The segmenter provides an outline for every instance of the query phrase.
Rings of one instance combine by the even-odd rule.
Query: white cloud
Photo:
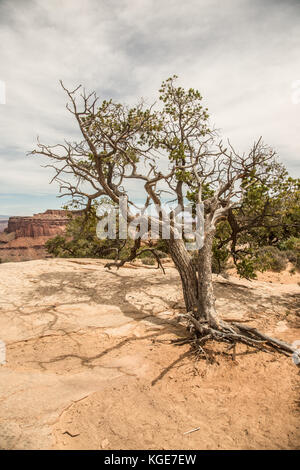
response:
[[[174,73],[178,74],[183,85],[200,89],[216,126],[242,150],[246,150],[255,138],[263,135],[265,141],[277,149],[284,163],[296,174],[299,160],[300,104],[292,104],[293,82],[300,79],[299,51],[300,41],[299,19],[300,15],[300,2],[273,0],[227,0],[222,9],[220,0],[191,0],[185,3],[178,0],[126,0],[121,2],[116,0],[28,0],[5,0],[0,3],[0,79],[6,83],[6,105],[0,105],[0,165],[0,193],[31,193],[47,188],[46,192],[53,195],[58,189],[47,185],[51,172],[40,168],[40,161],[25,156],[26,152],[34,147],[36,135],[49,144],[77,135],[77,131],[64,106],[65,97],[57,81],[62,78],[69,87],[82,83],[89,89],[96,89],[102,98],[114,97],[123,101],[132,101],[141,96],[153,99],[161,81]]]

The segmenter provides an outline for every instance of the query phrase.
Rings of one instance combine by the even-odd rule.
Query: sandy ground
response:
[[[280,272],[267,271],[263,272],[256,272],[257,277],[256,281],[261,281],[270,283],[281,284],[296,284],[300,285],[300,270],[294,270],[293,264],[287,262],[287,266],[285,270]],[[228,269],[228,273],[232,275],[237,277],[235,268]]]
[[[183,307],[178,274],[170,264],[165,275],[153,267],[128,265],[118,271],[105,269],[103,260],[82,260],[50,259],[0,265],[0,339],[7,343],[7,363],[0,366],[0,448],[6,449],[300,449],[299,370],[288,357],[251,351],[240,345],[235,360],[222,346],[210,345],[217,352],[213,365],[206,357],[196,361],[188,345],[177,346],[169,341],[185,334],[185,329],[174,320]],[[299,325],[299,287],[297,282],[278,283],[258,281],[252,282],[214,276],[218,308],[224,319],[238,319],[257,326],[266,332],[291,342],[300,338]],[[183,433],[199,427],[198,431],[188,434]]]

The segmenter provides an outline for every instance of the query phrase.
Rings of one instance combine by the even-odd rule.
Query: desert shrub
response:
[[[168,257],[168,256],[165,252],[161,251],[155,246],[156,247],[151,246],[151,249],[155,248],[155,252],[157,256],[161,259]],[[143,252],[139,255],[138,256],[139,259],[150,258],[154,258],[154,254],[153,256],[150,251],[147,251]],[[145,247],[141,249],[145,249],[147,247]]]
[[[279,244],[280,251],[281,250],[286,251],[290,251],[299,252],[300,250],[300,238],[296,237],[293,236],[285,240]]]
[[[293,263],[291,264],[296,264],[297,262],[297,253],[295,251],[291,250],[288,250],[284,251],[284,252],[289,262]]]
[[[169,255],[163,251],[156,249],[156,252],[158,256],[160,259],[164,259],[169,257]]]
[[[258,249],[257,253],[257,257],[256,261],[257,269],[261,271],[269,270],[277,272],[280,272],[286,268],[288,259],[285,253],[277,248],[273,246],[266,246]]]
[[[84,258],[99,258],[116,259],[114,258],[125,259],[130,252],[130,249],[133,245],[133,241],[129,240],[125,242],[119,239],[99,239],[97,233],[96,229],[99,219],[97,215],[97,206],[95,205],[90,210],[88,214],[78,213],[76,216],[70,212],[69,217],[69,221],[65,235],[59,235],[47,241],[45,245],[47,251],[51,256],[69,258],[69,257]]]
[[[142,263],[142,264],[147,265],[155,265],[156,261],[155,262],[155,258],[151,257],[146,257],[141,259]]]
[[[160,258],[163,258],[168,257],[169,253],[169,251],[168,240],[162,239],[158,239],[160,240],[155,240],[155,247],[157,251],[159,254]]]
[[[282,242],[279,246],[282,251],[286,256],[289,261],[293,264],[295,268],[299,270],[300,268],[300,238],[296,237],[291,237],[286,240]]]

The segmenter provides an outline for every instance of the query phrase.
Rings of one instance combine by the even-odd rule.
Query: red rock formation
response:
[[[62,210],[48,210],[44,213],[36,214],[30,217],[10,217],[6,231],[6,233],[15,233],[15,238],[24,238],[52,237],[63,232],[65,229],[68,222],[67,212]]]
[[[69,220],[67,211],[61,210],[47,210],[46,212],[33,215],[29,217],[24,217],[18,216],[9,218],[7,227],[0,236],[0,258],[3,261],[18,261],[44,258],[49,256],[45,249],[45,244],[48,239],[64,232]]]

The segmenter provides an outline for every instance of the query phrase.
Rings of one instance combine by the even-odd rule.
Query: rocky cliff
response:
[[[30,217],[10,217],[6,231],[6,233],[15,233],[15,238],[28,237],[32,238],[45,237],[52,237],[64,231],[68,221],[67,212],[63,210],[48,210],[44,213],[36,214]]]
[[[44,258],[48,256],[44,247],[47,240],[54,237],[59,234],[63,233],[69,220],[67,211],[61,210],[47,210],[47,212],[35,214],[32,216],[18,216],[10,217],[4,232],[0,234],[0,258],[3,261],[20,261]]]

